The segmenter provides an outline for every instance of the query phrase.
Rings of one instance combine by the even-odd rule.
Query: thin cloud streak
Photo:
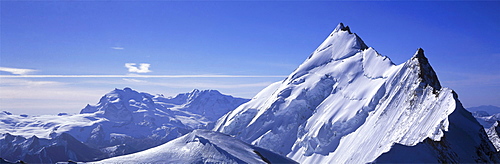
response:
[[[132,82],[137,84],[138,85],[159,86],[173,88],[192,88],[205,89],[203,88],[210,89],[220,89],[247,88],[260,87],[264,87],[268,86],[274,82],[264,82],[252,83],[248,83],[240,84],[242,83],[230,84],[224,84],[205,82],[194,82],[180,83],[150,82],[146,81],[142,81],[140,82]],[[127,80],[124,81],[131,82],[133,81]]]
[[[4,67],[0,67],[0,71],[12,73],[11,74],[19,75],[23,75],[31,73],[38,71],[39,70],[29,69],[14,68]]]
[[[17,79],[11,78],[13,79],[6,78],[8,79],[4,79],[0,80],[0,87],[5,86],[25,86],[29,87],[48,86],[57,86],[66,85],[66,83],[59,82],[55,81],[37,81],[21,79]]]
[[[280,77],[286,77],[288,76],[280,75],[138,75],[132,74],[134,75],[0,75],[0,78],[259,78]]]
[[[123,78],[122,80],[129,82],[142,83],[146,82],[148,81],[135,79],[127,78]]]

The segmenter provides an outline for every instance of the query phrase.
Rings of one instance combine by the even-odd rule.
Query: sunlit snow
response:
[[[373,162],[384,153],[389,152],[394,145],[414,146],[426,140],[440,141],[449,127],[449,116],[453,113],[465,111],[451,89],[442,88],[422,49],[418,49],[414,56],[405,63],[398,65],[393,64],[388,57],[379,55],[374,49],[366,46],[362,40],[347,27],[340,23],[321,45],[313,52],[309,58],[284,80],[271,85],[262,91],[248,103],[243,104],[220,119],[214,130],[234,136],[242,140],[287,156],[301,163],[362,163]],[[479,129],[471,135],[476,135],[474,142],[469,144],[466,150],[455,149],[448,151],[458,154],[466,154],[457,161],[467,161],[471,162],[481,158],[467,152],[482,144],[489,145],[484,139],[484,131],[472,121],[471,127]],[[430,155],[434,158],[426,161],[456,161],[456,157],[442,158]],[[433,149],[420,149],[422,154],[434,154]],[[457,119],[466,119],[468,115],[455,114]],[[491,151],[491,145],[481,151]],[[459,135],[467,136],[471,133],[459,133]],[[446,142],[456,142],[452,138]],[[394,158],[392,162],[397,162],[398,158]]]

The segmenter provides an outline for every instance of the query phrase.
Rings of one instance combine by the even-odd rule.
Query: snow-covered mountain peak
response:
[[[93,113],[99,111],[103,112],[106,115],[111,115],[118,114],[116,115],[124,114],[142,109],[149,108],[154,108],[154,104],[152,98],[153,96],[147,93],[140,93],[130,88],[127,87],[123,89],[118,89],[116,88],[112,91],[104,95],[96,106],[90,105],[88,104],[85,108],[81,110],[80,114],[89,113]]]
[[[215,90],[203,90],[201,91],[197,89],[194,89],[192,92],[188,93],[188,98],[187,102],[191,101],[197,98],[202,98],[215,97],[224,96],[219,91]]]
[[[248,101],[247,99],[237,98],[227,95],[225,95],[216,90],[193,90],[193,91],[184,95],[178,95],[185,98],[183,107],[184,107],[186,111],[196,114],[201,115],[211,120],[216,120],[235,107],[229,104],[241,104]]]
[[[409,67],[417,66],[418,74],[422,81],[425,85],[429,85],[433,87],[436,91],[437,90],[441,89],[441,85],[435,72],[431,66],[428,60],[424,54],[424,50],[421,48],[419,48],[412,58],[408,61],[409,65]]]
[[[155,100],[165,102],[174,104],[178,105],[182,104],[186,104],[196,99],[205,99],[211,97],[227,97],[227,95],[225,95],[216,90],[203,90],[195,89],[190,92],[186,93],[182,93],[177,95],[174,97],[170,97],[166,98],[161,96],[155,96],[154,98]]]
[[[251,100],[225,115],[217,122],[215,130],[234,136],[252,144],[266,148],[302,163],[365,163],[374,162],[381,155],[391,151],[393,145],[397,144],[412,148],[420,143],[427,144],[425,141],[439,142],[446,146],[458,144],[460,136],[472,136],[473,139],[465,151],[455,147],[452,152],[440,152],[440,154],[460,154],[460,161],[474,162],[484,158],[469,153],[481,144],[486,145],[479,152],[491,153],[490,147],[481,133],[481,127],[467,120],[470,114],[465,112],[452,89],[442,88],[435,73],[424,54],[422,49],[418,49],[414,56],[403,64],[396,65],[387,57],[380,55],[372,48],[367,47],[362,40],[340,23],[336,28],[314,52],[293,72],[285,80],[273,84],[264,89]],[[422,154],[432,154],[441,148],[429,145],[427,150],[416,148]],[[447,161],[456,161],[454,157],[433,157],[430,162]],[[470,123],[471,132],[456,127],[457,122]],[[398,162],[393,158],[388,158],[390,162]],[[452,123],[449,118],[456,120]],[[412,158],[418,158],[417,154]],[[495,161],[496,157],[490,158]],[[448,132],[447,136],[443,137]]]
[[[340,31],[346,31],[350,34],[352,34],[352,32],[350,30],[349,26],[344,26],[344,25],[343,23],[339,23],[333,31],[332,33]]]
[[[340,31],[341,30],[345,28],[345,27],[343,23],[339,23],[333,31],[334,32]]]
[[[216,90],[201,90],[195,89],[191,92],[178,94],[176,97],[165,97],[162,95],[154,95],[138,92],[128,87],[123,89],[115,89],[102,97],[97,105],[88,105],[79,113],[83,114],[87,113],[106,118],[110,121],[120,124],[127,124],[131,123],[145,125],[155,124],[160,119],[164,119],[170,117],[176,117],[170,121],[180,120],[184,124],[192,128],[198,128],[202,127],[213,126],[212,123],[230,110],[234,109],[238,105],[248,101],[247,99],[237,98],[227,95],[222,94]]]
[[[95,163],[140,163],[144,162],[153,163],[296,163],[294,161],[264,149],[250,145],[234,138],[220,133],[206,130],[195,130],[187,134],[162,145],[140,152],[133,154],[111,158],[100,161],[96,161]]]
[[[9,133],[0,138],[0,157],[12,160],[22,159],[35,164],[41,160],[56,160],[51,156],[44,156],[32,160],[24,155],[25,149],[16,152],[17,147],[24,147],[32,142],[37,142],[38,138],[43,139],[43,143],[49,140],[60,145],[66,145],[70,143],[81,145],[81,142],[97,150],[102,151],[111,156],[126,154],[153,147],[171,140],[196,129],[212,128],[216,120],[227,112],[248,101],[248,99],[238,98],[222,94],[215,90],[194,90],[189,93],[179,94],[173,98],[160,95],[154,96],[150,94],[136,91],[130,88],[115,89],[101,97],[99,103],[95,105],[88,105],[81,110],[81,114],[71,115],[54,115],[30,116],[14,115],[8,112],[0,112],[0,129],[6,130],[2,133]],[[14,144],[9,144],[11,140],[20,140]],[[42,143],[39,148],[51,146]],[[89,155],[101,159],[105,156]],[[77,157],[72,160],[81,160],[85,158]],[[40,154],[37,148],[34,154]],[[68,138],[68,136],[74,137],[74,139]]]
[[[289,77],[289,79],[294,79],[299,77],[305,74],[309,71],[313,69],[335,61],[340,61],[351,57],[364,50],[369,47],[364,43],[362,39],[355,34],[351,32],[349,28],[340,23],[333,31],[315,51],[310,55],[308,59],[297,68]]]
[[[412,58],[425,58],[424,51],[422,48],[418,48],[417,51]]]

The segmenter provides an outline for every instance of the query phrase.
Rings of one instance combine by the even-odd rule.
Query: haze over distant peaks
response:
[[[269,85],[250,100],[224,95],[215,90],[195,90],[172,97],[138,92],[129,88],[116,89],[104,95],[96,105],[87,105],[78,115],[30,116],[14,115],[8,112],[0,113],[0,129],[5,131],[0,138],[0,157],[10,160],[22,159],[31,162],[93,161],[104,163],[270,163],[312,163],[500,163],[499,150],[499,122],[495,119],[487,133],[470,112],[464,109],[456,92],[441,85],[422,48],[418,48],[414,55],[404,63],[396,65],[388,57],[380,55],[375,49],[366,45],[361,38],[341,22],[301,65],[283,80]],[[482,123],[490,123],[497,114],[491,115],[485,111],[474,111],[474,115]]]
[[[6,132],[0,139],[1,146],[0,157],[13,161],[20,160],[31,163],[61,162],[70,159],[74,161],[91,161],[140,151],[159,145],[188,133],[195,129],[211,129],[218,118],[248,100],[225,95],[215,90],[205,90],[201,91],[196,89],[191,92],[180,94],[174,97],[165,97],[136,91],[130,88],[116,89],[102,96],[98,104],[94,105],[88,105],[81,110],[80,114],[72,115],[57,115],[27,116],[13,115],[8,112],[0,113],[0,128]],[[49,144],[59,140],[60,136],[66,136],[71,140],[65,141],[69,144]],[[84,151],[72,150],[70,145],[79,145]],[[40,144],[33,144],[29,141],[35,138],[41,138]],[[73,152],[54,151],[54,147]],[[9,138],[19,138],[11,144]],[[39,153],[49,153],[49,156]],[[77,156],[70,155],[75,153]]]

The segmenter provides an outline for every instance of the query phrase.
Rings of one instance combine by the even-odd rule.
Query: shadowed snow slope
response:
[[[321,45],[312,53],[310,57],[283,81],[272,84],[263,90],[250,101],[240,106],[219,119],[214,130],[234,136],[242,140],[287,156],[301,163],[361,163],[374,162],[382,153],[390,152],[394,145],[402,145],[407,150],[417,150],[416,145],[428,144],[432,149],[419,149],[419,154],[410,154],[418,163],[420,158],[428,157],[424,161],[439,162],[449,162],[454,161],[465,162],[498,161],[497,157],[493,155],[494,147],[487,139],[484,130],[460,104],[455,93],[451,89],[442,88],[422,49],[418,49],[414,56],[403,64],[395,65],[387,57],[379,55],[373,48],[366,46],[362,40],[347,27],[340,23]],[[460,144],[442,153],[449,158],[438,158],[435,154],[441,149],[435,145],[450,146],[447,144]],[[398,158],[386,158],[388,162],[398,162]],[[456,143],[459,139],[467,139],[467,141]],[[466,125],[460,126],[463,120],[467,120]]]
[[[14,136],[7,133],[0,136],[0,145],[2,145],[0,149],[1,158],[6,159],[18,159],[13,161],[21,160],[28,163],[54,163],[62,161],[74,160],[85,161],[92,161],[106,157],[106,155],[97,149],[91,148],[72,137],[71,135],[64,133],[52,139],[41,139],[35,136],[29,138],[25,138],[21,136]]]
[[[194,131],[167,143],[138,153],[116,157],[95,162],[96,163],[296,163],[292,160],[267,150],[250,145],[232,137],[216,132],[205,130],[194,130]]]
[[[500,107],[493,106],[489,105],[488,106],[484,105],[483,106],[473,107],[466,109],[471,112],[472,112],[473,115],[483,127],[487,129],[491,127],[499,120],[500,120]]]
[[[467,108],[468,111],[473,112],[480,111],[484,111],[488,113],[493,114],[500,113],[500,107],[495,106],[491,105],[482,105],[480,106]]]

